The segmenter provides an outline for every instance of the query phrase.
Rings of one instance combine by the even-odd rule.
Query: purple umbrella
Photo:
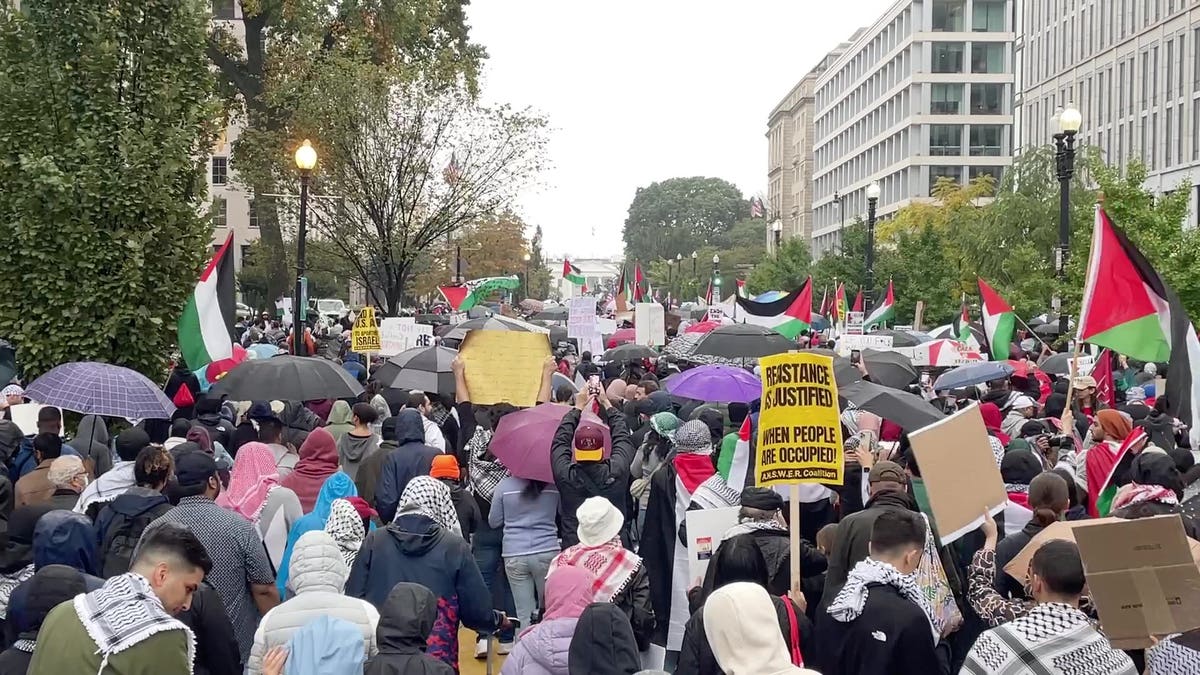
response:
[[[38,403],[55,406],[78,413],[133,419],[170,419],[176,408],[156,384],[136,371],[110,364],[95,362],[78,362],[59,365],[32,382],[25,390],[25,396]]]
[[[550,483],[555,482],[551,465],[551,446],[555,433],[567,412],[571,410],[571,406],[547,403],[508,414],[502,418],[490,445],[497,457],[513,476]],[[604,456],[608,457],[611,452],[611,439],[608,427],[595,415],[590,412],[585,412],[580,423],[588,422],[601,426],[604,433]]]
[[[684,371],[669,378],[666,383],[666,389],[673,395],[708,402],[749,402],[760,397],[762,393],[761,379],[741,368],[725,365],[707,365]]]

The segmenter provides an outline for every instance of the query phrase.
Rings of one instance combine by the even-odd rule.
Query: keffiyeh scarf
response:
[[[501,480],[508,476],[508,470],[498,461],[484,459],[492,436],[492,432],[481,427],[476,427],[474,434],[467,444],[466,449],[469,459],[469,464],[468,468],[472,490],[478,495],[490,503],[496,488]]]
[[[84,489],[74,509],[76,513],[87,513],[88,508],[93,504],[110,502],[136,484],[136,480],[134,470],[135,462],[123,462],[116,463],[108,472],[101,475]]]
[[[786,532],[789,530],[774,520],[765,521],[748,519],[744,519],[734,526],[725,531],[722,537],[722,541],[730,539],[740,535],[762,531],[777,531]]]
[[[400,500],[400,507],[397,512],[396,519],[403,515],[416,514],[423,515],[431,519],[443,529],[461,536],[461,529],[456,512],[453,506],[451,494],[448,487],[440,481],[429,476],[419,476],[412,479],[405,488]]]
[[[589,547],[579,544],[567,548],[552,560],[549,570],[550,574],[560,567],[572,567],[586,571],[593,576],[593,601],[602,602],[610,602],[624,590],[642,563],[642,559],[632,552],[624,548],[618,535],[607,543],[593,547]]]
[[[706,509],[722,508],[740,505],[740,493],[729,486],[719,473],[715,473],[697,487],[691,497],[690,507],[695,507]]]
[[[34,565],[31,563],[12,574],[0,574],[0,619],[7,619],[7,612],[11,596],[16,587],[33,576],[35,572]]]
[[[1112,510],[1134,505],[1145,502],[1157,502],[1170,505],[1178,505],[1179,501],[1174,491],[1165,487],[1157,485],[1141,485],[1134,482],[1120,488],[1112,504]]]
[[[1035,606],[1024,616],[984,632],[977,640],[966,657],[961,672],[967,675],[1023,675],[1027,673],[1044,673],[1048,675],[1064,675],[1078,673],[1093,675],[1137,675],[1132,662],[1124,652],[1112,648],[1106,638],[1097,631],[1083,612],[1069,605],[1058,603],[1043,603]]]
[[[911,575],[902,575],[893,565],[868,557],[856,565],[849,575],[842,589],[826,610],[837,621],[847,623],[856,620],[861,614],[869,594],[868,584],[884,584],[892,586],[905,598],[919,607],[928,620],[931,610],[927,601]],[[935,644],[940,638],[939,632],[930,620],[929,626]]]
[[[333,501],[330,516],[325,523],[325,530],[336,542],[341,552],[344,561],[348,568],[352,567],[366,535],[362,517],[352,504],[348,500],[339,498]]]
[[[242,446],[234,463],[229,485],[215,500],[218,505],[235,511],[252,522],[256,523],[272,489],[278,486],[279,478],[275,457],[271,449],[265,444],[254,442]]]
[[[191,629],[168,614],[144,577],[135,573],[127,573],[108,579],[102,587],[90,593],[77,595],[73,601],[75,610],[88,635],[97,644],[97,651],[103,655],[100,671],[104,670],[110,656],[134,646],[158,633],[180,629],[187,634],[189,674],[194,660],[195,642]]]

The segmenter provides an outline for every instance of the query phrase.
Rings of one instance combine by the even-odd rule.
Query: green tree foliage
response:
[[[7,272],[0,278],[0,333],[17,343],[26,372],[35,376],[64,361],[99,360],[123,364],[158,380],[175,340],[175,323],[194,286],[212,232],[201,208],[207,197],[200,159],[211,145],[219,112],[204,51],[208,26],[208,4],[197,0],[25,0],[20,11],[0,8],[0,143],[5,150],[0,162],[0,263]]]
[[[550,271],[546,266],[543,248],[543,234],[541,224],[535,226],[535,231],[529,245],[530,259],[527,265],[528,273],[527,285],[529,298],[544,299],[549,296],[552,279]]]
[[[769,290],[792,291],[801,287],[811,273],[811,255],[806,242],[797,237],[783,242],[777,255],[768,255],[760,264],[756,266],[747,281],[750,292],[755,294]]]
[[[307,241],[306,256],[306,276],[308,280],[308,297],[313,298],[330,298],[347,299],[350,281],[353,275],[348,275],[335,251],[325,241]],[[269,271],[265,263],[267,258],[263,241],[259,239],[252,243],[247,250],[237,280],[238,288],[242,295],[242,301],[256,311],[267,311],[274,314],[274,300],[269,293]],[[286,239],[284,248],[288,269],[295,269],[296,241]]]
[[[840,246],[814,263],[812,269],[814,280],[814,303],[819,303],[819,297],[827,289],[831,298],[840,282],[847,286],[847,305],[852,304],[853,298],[865,277],[866,226],[861,219],[856,219],[843,230]]]
[[[689,177],[670,179],[639,188],[630,206],[624,226],[623,237],[627,261],[652,261],[673,258],[678,254],[689,256],[692,251],[705,246],[719,249],[728,244],[727,238],[735,224],[749,215],[749,205],[739,189],[727,181],[717,178]]]

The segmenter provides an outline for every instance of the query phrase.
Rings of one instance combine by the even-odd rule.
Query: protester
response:
[[[271,408],[278,416],[283,432],[283,438],[294,454],[296,449],[302,446],[308,435],[312,430],[321,426],[322,422],[315,414],[301,403],[296,401],[271,401]]]
[[[337,452],[341,467],[352,479],[356,478],[359,467],[364,460],[378,451],[379,445],[372,428],[378,417],[376,410],[369,403],[356,403],[352,412],[352,428],[337,439],[336,444]]]
[[[75,450],[69,446],[62,447],[61,440],[62,421],[61,412],[58,408],[51,406],[44,406],[38,411],[36,435],[23,437],[16,454],[9,463],[9,478],[15,484],[23,477],[35,469],[40,463],[36,456],[35,441],[37,435],[48,434],[59,439],[60,453],[75,454]]]
[[[931,619],[927,600],[911,576],[920,564],[925,547],[926,525],[921,515],[903,509],[886,509],[875,516],[871,525],[869,556],[856,564],[826,610],[817,615],[817,638],[821,646],[819,671],[827,675],[938,673],[949,673],[949,664],[940,658],[936,649],[940,636]]]
[[[135,427],[121,432],[116,438],[115,446],[119,461],[108,471],[100,475],[85,488],[74,508],[76,512],[87,514],[94,519],[104,505],[111,502],[136,485],[135,466],[137,458],[142,449],[150,444],[150,436],[143,430]]]
[[[1099,633],[1085,614],[1078,609],[1085,582],[1084,570],[1076,543],[1064,540],[1050,540],[1037,549],[1029,563],[1032,594],[1037,603],[1027,614],[984,632],[968,653],[961,672],[970,675],[982,675],[1035,672],[1057,675],[1085,671],[1091,675],[1134,675],[1138,673],[1128,655],[1111,647],[1105,637]]]
[[[215,461],[205,453],[189,453],[178,458],[176,472],[181,498],[178,504],[154,522],[143,536],[143,542],[159,523],[176,523],[188,526],[203,544],[214,565],[207,578],[219,594],[235,632],[243,662],[248,657],[253,639],[254,629],[262,615],[279,603],[279,594],[275,586],[270,562],[254,525],[240,513],[222,508],[215,503],[221,492]],[[237,502],[246,505],[250,504],[244,495]]]
[[[562,567],[551,574],[545,583],[545,612],[540,623],[520,633],[520,639],[512,653],[506,659],[500,674],[520,675],[527,672],[533,675],[568,675],[568,654],[579,616],[592,601],[592,576],[587,571],[570,567]]]
[[[622,524],[621,512],[603,497],[591,497],[582,504],[577,512],[577,538],[579,543],[564,550],[550,563],[550,574],[563,567],[575,567],[589,572],[594,578],[594,601],[612,603],[624,613],[634,633],[638,651],[644,651],[649,645],[656,621],[650,600],[650,579],[641,557],[623,547],[619,534]]]
[[[1069,506],[1069,498],[1067,484],[1058,474],[1047,472],[1038,474],[1035,470],[1035,476],[1028,482],[1027,505],[1031,513],[1031,518],[1020,531],[1008,534],[995,548],[995,566],[1002,571],[1013,558],[1017,556],[1033,538],[1048,526],[1061,519]],[[1022,598],[1026,597],[1021,584],[1005,573],[996,580],[995,588],[1003,597]],[[1019,454],[1028,455],[1023,451],[1011,451],[1005,458],[1006,463],[1010,456]],[[1006,510],[1006,517],[1010,514]]]
[[[560,495],[563,545],[570,546],[578,543],[575,537],[577,526],[575,515],[580,505],[589,497],[598,496],[606,498],[620,511],[625,522],[621,530],[622,542],[630,543],[628,500],[630,480],[630,470],[635,448],[623,415],[611,402],[602,390],[597,397],[591,396],[585,387],[576,398],[576,406],[564,416],[553,438],[551,449],[551,463],[556,485]],[[583,410],[595,402],[599,403],[609,430],[611,442],[611,455],[606,460],[603,455],[604,435],[601,426],[588,422],[580,423]]]
[[[761,628],[776,619],[770,599],[763,587],[755,583],[735,582],[718,589],[708,598],[703,610],[705,635],[712,648],[713,654],[722,671],[730,675],[788,675],[813,674],[813,671],[794,665],[793,658],[781,634],[773,630]]]
[[[274,647],[265,655],[262,672],[266,675],[361,675],[365,658],[364,647],[358,627],[344,620],[327,616],[319,616],[299,629],[284,647]]]
[[[28,671],[41,629],[48,614],[54,607],[71,600],[77,595],[87,591],[83,575],[78,571],[65,565],[48,565],[38,570],[28,582],[28,591],[20,603],[14,600],[9,611],[10,632],[17,638],[14,643],[0,655],[0,674],[24,675]]]
[[[84,461],[91,476],[98,476],[104,474],[112,468],[112,459],[108,444],[110,439],[107,426],[101,417],[94,415],[85,415],[81,419],[73,439],[67,443]]]
[[[231,439],[234,432],[234,426],[228,421],[221,417],[222,400],[209,396],[205,396],[197,401],[195,408],[196,415],[195,423],[204,428],[209,434],[210,438],[214,444],[219,444],[223,448],[228,448],[231,444]]]
[[[286,444],[284,436],[284,424],[274,411],[270,403],[259,401],[252,404],[246,416],[259,424],[259,434],[258,441],[267,445],[270,449],[274,458],[278,474],[285,477],[292,470],[299,460],[298,454]]]
[[[200,450],[214,457],[221,472],[223,484],[227,484],[228,472],[232,469],[234,461],[231,455],[226,452],[221,444],[214,441],[208,429],[199,425],[193,425],[187,432],[185,440],[199,446]]]
[[[100,561],[97,554],[96,535],[91,522],[84,516],[68,510],[54,510],[39,518],[34,530],[33,545],[33,563],[35,571],[49,565],[65,565],[73,568],[85,575],[85,580],[92,588],[99,587],[104,581],[97,576],[100,570]],[[15,597],[22,590],[20,586],[12,592]]]
[[[358,496],[365,500],[368,504],[375,505],[376,489],[379,483],[384,464],[393,451],[399,447],[398,437],[399,419],[393,416],[388,416],[380,425],[381,442],[376,450],[365,457],[357,466],[355,475],[353,479],[358,491]]]
[[[460,483],[461,473],[456,457],[452,454],[442,454],[433,458],[430,472],[430,476],[443,482],[450,491],[452,501],[459,520],[461,533],[465,540],[470,541],[471,536],[478,528],[481,518],[476,500]]]
[[[57,675],[61,673],[103,673],[107,667],[112,673],[183,673],[192,671],[193,637],[190,629],[173,617],[189,606],[192,594],[213,567],[213,563],[197,535],[183,527],[161,527],[147,533],[133,562],[131,572],[110,579],[99,589],[58,605],[45,617],[28,671],[36,675]],[[214,465],[211,482],[216,485]]]
[[[193,425],[189,420],[180,418],[173,421],[170,428],[170,432],[168,438],[163,444],[166,449],[173,451],[175,447],[187,441],[187,436]]]
[[[459,447],[460,439],[460,426],[455,412],[453,408],[453,398],[438,394],[431,394],[431,407],[427,417],[435,423],[440,430],[445,441],[444,452],[452,453]]]
[[[13,512],[10,519],[7,539],[3,551],[0,555],[0,620],[7,620],[7,612],[11,593],[22,582],[27,580],[34,574],[33,555],[34,531],[38,520],[44,513],[32,507],[24,507]]]
[[[1180,504],[1183,493],[1183,481],[1175,462],[1166,453],[1145,451],[1133,458],[1129,473],[1130,482],[1119,489],[1112,502],[1112,516],[1127,519],[1132,519],[1179,513],[1187,536],[1193,539],[1200,537],[1200,529],[1194,519],[1184,513]]]
[[[401,495],[411,480],[420,476],[428,476],[434,458],[441,454],[440,450],[427,444],[423,423],[424,419],[417,410],[405,409],[398,414],[396,424],[398,447],[390,453],[384,460],[379,481],[376,490],[374,506],[384,522],[389,522],[394,518]]]
[[[284,645],[306,624],[319,616],[331,616],[348,622],[359,629],[367,657],[377,654],[376,631],[379,621],[379,613],[369,602],[343,595],[344,586],[349,573],[340,548],[330,535],[322,531],[311,531],[300,538],[293,552],[288,583],[290,594],[289,599],[268,612],[258,625],[246,670],[247,675],[257,675],[262,672],[262,657],[273,647]]]
[[[293,524],[288,533],[287,540],[282,558],[277,566],[277,590],[281,598],[286,598],[286,584],[289,572],[289,560],[295,544],[302,535],[308,531],[325,529],[327,520],[331,517],[333,502],[337,499],[357,496],[354,482],[344,473],[340,471],[327,478],[318,495],[316,504],[313,510],[303,516]]]
[[[413,409],[419,414],[423,428],[423,440],[424,444],[441,452],[446,452],[446,441],[439,426],[431,419],[432,405],[427,395],[423,391],[410,391],[406,409]]]
[[[1089,501],[1089,513],[1093,518],[1108,516],[1119,486],[1128,482],[1128,472],[1134,457],[1149,439],[1142,429],[1134,429],[1129,419],[1118,411],[1107,409],[1096,411],[1095,421],[1091,428],[1091,436],[1094,443],[1086,452],[1084,477]]]
[[[769,581],[764,586],[772,596],[786,595],[791,589],[791,555],[789,531],[782,513],[784,505],[783,498],[771,488],[747,487],[741,492],[738,524],[723,533],[722,540],[727,540],[742,534],[750,534],[766,560]],[[829,565],[825,556],[806,541],[801,540],[801,571],[805,578],[823,574]]]
[[[155,520],[170,510],[171,506],[166,496],[162,494],[174,469],[174,465],[169,453],[161,447],[146,446],[140,451],[132,464],[135,484],[110,502],[104,504],[96,519],[96,538],[99,545],[98,553],[102,562],[101,575],[108,578],[128,572],[138,542],[146,528]]]
[[[1177,447],[1176,434],[1181,425],[1169,412],[1169,403],[1165,394],[1160,394],[1155,401],[1153,407],[1145,417],[1135,425],[1144,430],[1150,438],[1150,444],[1169,452]]]
[[[1001,425],[1002,432],[1010,437],[1019,437],[1022,426],[1033,417],[1037,409],[1037,403],[1033,398],[1023,395],[1017,395],[1011,401],[1006,415]]]
[[[590,675],[634,675],[639,672],[641,666],[637,646],[627,617],[612,604],[600,602],[588,606],[579,617],[568,653],[569,673],[586,673]]]
[[[649,421],[650,430],[639,447],[631,464],[631,473],[633,482],[629,491],[638,504],[637,531],[636,541],[640,542],[650,495],[650,478],[672,452],[674,443],[674,436],[681,422],[672,412],[661,412],[652,416]]]
[[[339,455],[333,435],[324,428],[318,428],[311,432],[299,450],[299,459],[292,471],[279,482],[281,486],[290,490],[295,494],[304,513],[311,512],[314,507],[320,490],[327,478],[339,470]]]
[[[586,382],[593,375],[599,376],[601,373],[600,368],[594,364],[592,360],[593,356],[590,351],[583,351],[580,356],[580,360],[576,367],[576,375]]]
[[[559,554],[558,533],[556,520],[559,504],[559,491],[547,483],[509,476],[502,480],[495,490],[488,523],[494,528],[503,528],[502,553],[506,573],[513,595],[518,619],[522,626],[529,626],[537,606],[537,599],[545,597],[545,584],[551,561]]]
[[[334,438],[336,442],[345,434],[350,432],[357,426],[353,419],[354,415],[349,403],[340,399],[334,402],[328,417],[328,424],[324,427]]]
[[[323,530],[331,536],[339,548],[348,572],[357,556],[366,535],[369,519],[361,516],[352,503],[346,499],[335,499],[332,505],[331,512]]]
[[[40,432],[33,439],[33,468],[27,473],[21,476],[14,486],[14,505],[19,507],[47,501],[57,489],[49,482],[48,475],[51,463],[62,455],[63,442],[57,433]]]
[[[438,481],[427,476],[420,476],[410,481],[401,497],[397,516],[391,524],[369,534],[353,566],[346,588],[347,595],[368,600],[378,608],[383,607],[393,587],[400,582],[418,583],[430,589],[438,597],[438,618],[429,641],[429,654],[458,669],[458,634],[460,622],[471,629],[492,631],[509,623],[503,613],[492,609],[491,597],[467,544],[455,531],[458,526],[447,488]]]
[[[88,483],[88,473],[83,461],[78,456],[68,455],[54,459],[51,463],[46,475],[49,483],[54,487],[54,491],[41,505],[50,510],[61,509],[72,510],[79,500],[79,495]]]
[[[1003,422],[1003,415],[995,403],[989,402],[979,404],[979,409],[987,430],[990,435],[998,439],[1003,446],[1007,446],[1011,440],[1011,436],[1003,432],[1001,427]]]
[[[381,609],[376,637],[379,653],[369,661],[365,669],[365,675],[454,675],[456,670],[444,662],[426,654],[428,640],[438,616],[438,600],[429,589],[419,584],[402,582],[395,585],[390,591]]]
[[[1139,386],[1133,386],[1125,390],[1125,404],[1119,408],[1119,411],[1129,415],[1132,421],[1137,424],[1145,419],[1149,415],[1152,410],[1151,406],[1147,404],[1145,389]]]
[[[1033,449],[1014,447],[1003,455],[1000,465],[1000,471],[1008,499],[1004,513],[1005,537],[1017,534],[1031,520],[1033,513],[1030,501],[1030,484],[1044,470],[1044,465]]]

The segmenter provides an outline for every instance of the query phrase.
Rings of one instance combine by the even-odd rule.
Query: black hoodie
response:
[[[578,620],[569,650],[568,661],[569,672],[591,675],[633,675],[641,670],[640,660],[631,625],[623,612],[611,603],[593,603],[586,608]]]
[[[398,583],[391,590],[381,610],[377,631],[378,655],[369,661],[365,669],[365,675],[452,675],[455,671],[444,662],[426,655],[427,641],[437,616],[437,599],[426,587],[412,583]]]
[[[408,483],[412,478],[430,473],[433,458],[439,455],[440,451],[424,444],[424,426],[420,413],[412,409],[405,409],[396,416],[397,449],[390,452],[384,460],[375,495],[374,505],[380,516],[382,522],[390,523],[396,512],[399,500]]]
[[[96,521],[96,531],[99,548],[97,552],[102,562],[101,575],[106,579],[128,572],[134,551],[143,532],[152,522],[171,508],[168,498],[158,491],[145,487],[135,486],[102,507]]]
[[[828,569],[821,610],[824,610],[837,595],[846,581],[848,575],[855,565],[868,557],[870,537],[876,518],[886,511],[901,511],[918,512],[918,506],[914,498],[905,491],[885,491],[872,496],[863,510],[845,517],[839,524],[837,530],[837,540],[828,558]]]

